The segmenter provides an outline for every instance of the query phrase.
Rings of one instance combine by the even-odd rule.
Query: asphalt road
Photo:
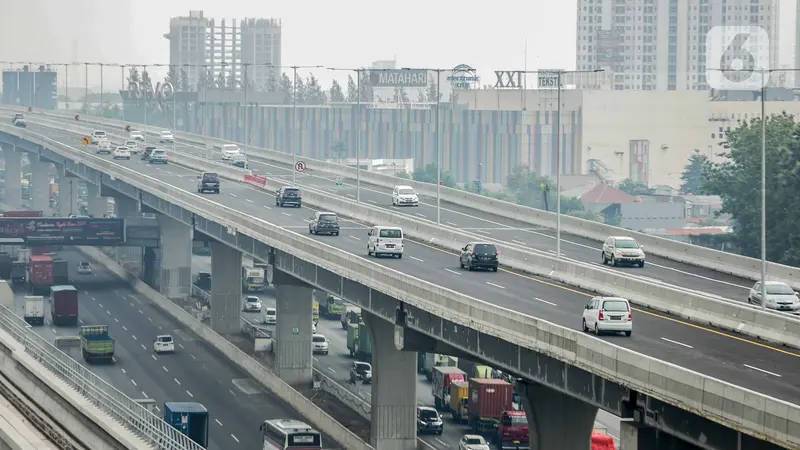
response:
[[[329,339],[329,355],[314,355],[314,366],[346,389],[360,396],[366,401],[371,401],[371,386],[360,383],[353,384],[349,383],[349,371],[354,359],[350,355],[346,345],[347,341],[347,335],[346,330],[342,329],[340,321],[327,319],[322,316],[317,327],[317,333],[323,335]],[[451,421],[449,415],[445,415],[445,430],[442,436],[420,435],[420,439],[429,446],[439,450],[456,449],[461,438],[468,430],[464,427]],[[595,427],[605,430],[617,440],[619,435],[619,418],[600,409]],[[434,406],[431,383],[421,374],[417,374],[417,399],[419,405],[428,406]],[[199,272],[211,272],[211,257],[194,255],[192,259],[192,277]],[[262,308],[276,307],[276,300],[273,287],[269,287],[262,293],[252,293],[246,295],[256,295],[261,299]],[[260,322],[260,314],[255,312],[246,312],[241,315],[246,320],[252,323]],[[245,258],[243,265],[250,265],[252,261]],[[246,294],[241,297],[243,302]]]
[[[800,379],[792,375],[800,370],[800,353],[775,347],[754,339],[747,339],[691,322],[640,309],[635,309],[633,337],[602,336],[601,339],[656,358],[759,392],[794,403],[800,403]],[[405,256],[402,260],[382,258],[372,260],[407,274],[516,311],[574,329],[580,329],[582,311],[591,294],[581,290],[533,276],[507,270],[496,272],[467,272],[459,269],[456,254],[421,243],[407,240]],[[241,183],[223,182],[221,195],[207,194],[206,198],[296,232],[308,233],[306,222],[313,212],[308,208],[275,208],[272,193]],[[196,172],[174,165],[152,166],[136,159],[117,163],[194,193],[196,189]],[[366,257],[366,228],[361,224],[342,220],[341,236],[309,236],[348,252]],[[31,125],[31,129],[80,148],[77,134]]]
[[[278,397],[266,391],[239,369],[161,311],[146,298],[136,293],[104,267],[94,267],[94,275],[77,275],[76,268],[82,256],[74,250],[62,250],[58,255],[70,262],[70,276],[79,291],[79,309],[80,325],[109,325],[110,333],[116,340],[115,363],[111,365],[92,364],[88,366],[96,374],[131,398],[153,398],[161,408],[166,401],[196,401],[206,405],[210,414],[210,450],[252,449],[261,448],[259,427],[263,420],[279,418],[302,418]],[[46,304],[47,322],[45,326],[32,328],[52,343],[55,336],[77,335],[79,329],[71,327],[52,327],[49,317],[49,305]],[[177,343],[175,354],[155,355],[152,351],[152,340],[159,334],[171,334]],[[17,311],[21,316],[24,293],[18,293]],[[334,441],[327,436],[322,439],[328,449]],[[72,355],[83,363],[79,350]]]

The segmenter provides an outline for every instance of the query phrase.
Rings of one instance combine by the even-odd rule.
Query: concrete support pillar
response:
[[[99,186],[91,183],[86,183],[87,191],[87,205],[88,215],[95,218],[101,218],[108,214],[108,209],[109,202],[107,197],[101,196],[101,191]]]
[[[552,449],[567,450],[586,450],[590,444],[592,431],[597,413],[598,408],[594,406],[543,385],[534,383],[518,383],[517,388],[526,411],[530,434],[530,450],[548,450]]]
[[[235,334],[241,332],[241,316],[243,307],[241,289],[242,252],[220,242],[213,241],[210,245],[211,249],[211,270],[212,278],[210,307],[211,311],[211,328],[216,332],[223,335],[228,334]]]
[[[129,197],[122,196],[114,198],[115,204],[115,213],[117,218],[134,217],[141,217],[140,206],[138,200],[133,199]]]
[[[78,203],[79,179],[72,177],[62,177],[59,178],[59,188],[58,211],[59,216],[66,217],[72,214],[80,214]]]
[[[417,394],[417,352],[399,351],[395,344],[395,325],[366,311],[362,311],[362,316],[371,340],[373,373],[371,397],[372,398],[370,445],[379,450],[409,450],[416,449],[416,416]]]
[[[189,297],[191,293],[191,267],[192,231],[191,227],[164,215],[157,215],[160,230],[161,259],[159,275],[159,282],[160,292],[168,298],[173,299],[180,299]]]
[[[649,427],[625,421],[622,421],[620,425],[620,450],[698,450],[699,447],[668,434]]]
[[[16,210],[21,208],[21,190],[22,170],[21,153],[15,151],[15,146],[5,145],[3,148],[6,172],[5,177],[5,196],[4,203]]]
[[[50,188],[49,175],[49,163],[40,160],[38,154],[30,153],[28,155],[30,161],[31,171],[31,187],[32,191],[31,198],[31,206],[34,211],[43,211],[45,216],[49,215],[50,208],[49,197]]]
[[[277,321],[275,336],[276,371],[279,377],[289,385],[306,387],[310,386],[312,381],[312,350],[311,346],[312,332],[312,288],[303,282],[283,272],[274,271],[272,281],[276,288],[276,299]],[[212,277],[212,287],[217,282]]]

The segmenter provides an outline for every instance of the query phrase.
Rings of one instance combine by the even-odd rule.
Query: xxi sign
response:
[[[495,71],[496,81],[495,88],[522,88],[523,84],[524,71]]]

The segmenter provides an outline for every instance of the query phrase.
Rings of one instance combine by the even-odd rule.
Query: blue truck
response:
[[[165,402],[164,407],[164,416],[163,420],[201,446],[206,449],[208,445],[209,416],[208,411],[202,404],[194,402]]]

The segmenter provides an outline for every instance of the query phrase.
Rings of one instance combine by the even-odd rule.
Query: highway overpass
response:
[[[611,339],[605,339],[606,343],[558,327],[558,334],[567,338],[579,348],[569,360],[569,365],[559,358],[568,358],[553,351],[561,343],[547,338],[547,352],[554,352],[552,360],[542,355],[542,339],[527,343],[510,353],[517,355],[516,362],[508,358],[507,344],[490,336],[497,336],[497,331],[465,336],[466,340],[455,336],[446,336],[442,329],[427,327],[423,320],[430,320],[426,325],[442,324],[441,319],[436,319],[420,298],[417,294],[424,287],[429,294],[435,291],[430,286],[404,279],[403,308],[406,313],[404,325],[407,335],[407,341],[435,337],[438,342],[447,342],[452,345],[452,353],[464,352],[474,358],[484,360],[498,367],[518,373],[525,378],[541,382],[545,385],[555,387],[580,398],[580,393],[571,391],[567,377],[562,378],[560,387],[558,381],[534,369],[540,363],[548,364],[552,367],[562,367],[560,373],[569,375],[570,371],[575,370],[575,364],[583,365],[584,369],[580,369],[568,378],[579,381],[582,373],[597,371],[611,379],[629,378],[642,375],[626,372],[618,362],[622,355],[637,355],[608,343]],[[63,158],[77,152],[49,140],[43,154],[48,155],[48,150],[57,150],[49,156],[57,162],[61,162],[72,172],[93,181],[101,181],[104,188],[112,189],[131,198],[137,198],[142,204],[186,221],[191,219],[195,229],[236,246],[242,246],[242,235],[267,236],[276,243],[290,235],[292,239],[308,239],[265,229],[263,223],[253,223],[248,217],[238,216],[236,222],[217,217],[212,221],[217,224],[230,224],[214,230],[210,229],[211,221],[203,221],[203,214],[208,215],[203,209],[211,207],[210,203],[195,196],[188,197],[166,184],[181,186],[188,191],[193,190],[194,176],[193,172],[174,167],[153,169],[146,165],[137,164],[135,173],[124,171],[125,162],[119,165],[110,165],[104,161],[99,161],[89,155],[84,154],[85,164],[76,164]],[[406,255],[413,255],[420,260],[403,267],[404,273],[410,273],[422,280],[428,280],[444,285],[449,285],[453,291],[443,292],[440,288],[435,294],[445,296],[440,304],[446,304],[452,308],[456,307],[459,301],[466,301],[470,298],[459,297],[455,291],[490,299],[496,304],[523,313],[534,314],[538,317],[575,328],[574,324],[570,324],[578,314],[572,309],[581,307],[587,294],[581,290],[559,285],[521,273],[510,270],[499,274],[490,280],[473,276],[463,280],[455,273],[450,279],[446,278],[447,268],[452,266],[454,260],[440,249],[427,247],[411,242]],[[728,362],[729,373],[723,375],[729,378],[737,378],[732,383],[747,386],[749,376],[753,387],[764,387],[763,381],[752,376],[750,371],[744,371],[742,367],[753,366],[735,360],[736,355],[745,355],[744,348],[764,350],[767,344],[753,340],[749,341],[686,322],[643,310],[636,318],[637,330],[634,336],[643,335],[643,339],[636,343],[636,339],[626,340],[612,340],[614,344],[626,346],[640,352],[655,356],[664,361],[674,361],[682,367],[696,367],[704,372],[713,371],[716,367],[701,368],[701,363],[683,350],[665,346],[666,344],[653,344],[661,341],[670,343],[657,335],[666,334],[690,339],[695,345],[683,343],[711,354],[715,353],[706,349],[705,342],[720,339],[719,349],[742,345],[741,349],[724,351],[726,361],[735,361],[732,365]],[[329,275],[332,271],[320,272],[320,268],[332,266],[329,262],[341,257],[334,252],[328,255],[327,261],[315,261],[313,255],[304,255],[299,259],[288,253],[277,253],[273,251],[276,273],[287,272],[297,278],[333,292],[341,293],[343,285],[351,290],[341,295],[347,299],[359,304],[385,318],[395,322],[397,305],[393,299],[379,290],[361,292],[359,286],[343,283],[338,291],[327,283],[331,280],[319,279],[319,274]],[[644,408],[651,404],[651,396],[663,396],[666,401],[675,395],[684,396],[685,392],[678,393],[673,390],[666,394],[656,392],[660,389],[647,388],[647,383],[635,387],[643,392],[626,390],[627,388],[613,390],[614,383],[601,377],[588,375],[590,383],[597,383],[597,389],[582,398],[624,416],[633,411],[622,411],[624,402],[630,401],[630,392],[639,392],[636,399],[636,406]],[[270,203],[269,196],[246,185],[231,185],[225,202],[242,211],[247,211],[248,215],[267,217],[270,221],[289,229],[293,228],[301,230],[307,226],[302,221],[306,216],[298,217],[286,212],[270,214],[270,210],[264,207]],[[553,333],[555,328],[546,329],[552,325],[541,321],[528,322],[516,324],[515,320],[522,322],[521,318],[505,316],[503,319],[506,330],[497,337],[508,339],[513,335],[515,340],[519,338],[511,329],[516,326],[522,327],[518,331],[539,329],[543,338],[548,333]],[[360,271],[347,275],[368,285],[381,273],[390,273],[377,269],[373,263],[364,261],[353,261],[349,259],[349,264],[357,264]],[[325,242],[357,254],[362,252],[363,243],[359,244],[357,235],[353,234],[351,239],[333,239]],[[597,350],[592,350],[588,355],[612,352],[615,356],[611,356],[608,361],[596,361],[594,366],[587,364],[583,358],[583,349],[602,344]],[[185,210],[172,203],[166,204],[167,191],[174,197],[181,196],[182,203],[203,202],[203,207],[192,206],[191,214],[185,214]],[[228,319],[232,312],[232,308],[216,307],[212,304],[212,326],[215,325],[214,317],[215,311],[228,317],[217,317],[217,326],[221,329],[233,329],[227,322],[223,325],[218,324],[221,319]],[[140,172],[145,174],[149,172],[160,176],[157,188],[152,186],[148,187],[136,180]],[[39,130],[65,142],[73,143],[78,135],[43,128]],[[483,309],[482,304],[475,304],[473,312],[481,311],[481,320],[491,320],[490,314],[497,314],[504,310],[499,308]],[[269,259],[269,251],[261,251],[257,242],[250,238],[247,242],[251,253],[260,258]],[[184,262],[182,266],[174,268],[178,275],[175,280],[188,280],[189,263]],[[774,348],[766,348],[765,354],[777,358],[785,357],[789,360],[795,357],[781,353]],[[292,252],[301,254],[308,245],[299,240],[292,242]],[[113,174],[113,178],[99,176],[91,170],[89,166],[98,166],[109,175]],[[381,395],[375,395],[376,390],[381,391],[379,382],[373,389],[373,400],[380,407]],[[165,292],[168,294],[180,293],[187,288],[181,286],[173,286]],[[657,361],[645,359],[646,363],[632,364],[638,367],[649,366],[652,371]],[[683,370],[669,365],[670,369],[659,370],[660,374],[679,373]],[[706,390],[715,382],[704,376],[693,374],[703,381]],[[230,298],[232,289],[226,291],[211,293],[216,297]],[[561,302],[556,309],[537,299],[553,302],[547,299],[555,299]],[[470,343],[473,339],[484,345],[482,349],[470,348]],[[317,239],[317,244],[313,246],[317,251],[322,247],[326,253],[328,248]],[[375,336],[376,348],[387,349],[380,344],[381,337]],[[237,292],[236,299],[236,321],[238,322],[239,297]],[[299,282],[290,290],[308,289]],[[384,291],[398,293],[397,286],[393,289],[382,286]],[[381,261],[382,265],[398,265],[396,261]],[[688,333],[689,328],[700,334],[693,338]],[[19,149],[29,144],[14,140]],[[278,306],[281,307],[281,288],[278,287]],[[404,276],[398,272],[391,272],[394,279]],[[613,363],[613,369],[603,368],[603,364]],[[669,409],[668,403],[657,405],[664,410]],[[239,275],[237,268],[235,285],[238,289]],[[405,358],[403,354],[393,356],[393,360]],[[705,409],[707,415],[709,405],[703,405],[697,411]],[[692,438],[691,431],[681,436],[684,438]],[[707,395],[700,403],[711,401],[711,397]],[[368,274],[373,280],[367,279],[357,273]],[[218,247],[218,255],[225,252],[224,247]],[[37,136],[30,136],[28,132],[24,132],[28,138],[36,140]],[[215,279],[223,278],[223,283],[215,283],[216,286],[225,285],[224,276]],[[496,342],[497,346],[490,349],[490,342]],[[178,236],[177,232],[169,233],[171,238]],[[381,350],[377,350],[376,358],[381,358]],[[164,229],[162,225],[162,246],[164,242]],[[312,280],[307,276],[313,273],[316,278]],[[784,366],[783,361],[776,361],[778,366]],[[258,232],[252,231],[248,227],[258,228]],[[648,375],[648,382],[652,383],[654,379]],[[734,386],[730,386],[723,389],[739,389]],[[663,356],[657,353],[660,345]],[[528,346],[539,351],[530,352]],[[664,423],[654,425],[666,428]],[[133,190],[130,183],[138,184]],[[582,409],[581,405],[575,404],[575,408]],[[532,292],[532,285],[539,292]],[[15,134],[19,130],[7,130]],[[557,399],[563,403],[566,397]],[[530,300],[531,293],[537,296]],[[306,316],[304,311],[297,316]],[[690,408],[689,402],[682,405]],[[769,383],[773,389],[776,383]],[[232,301],[227,302],[221,303],[231,305]],[[232,266],[229,258],[227,266]],[[308,319],[310,321],[310,301]],[[415,336],[413,332],[418,332],[420,336]],[[761,372],[753,370],[754,375]],[[32,125],[31,131],[37,132]],[[313,265],[309,265],[309,260],[313,261]],[[367,292],[367,298],[361,295]],[[520,299],[529,299],[521,303]],[[678,430],[669,430],[680,434]],[[671,340],[681,342],[676,339],[666,338]],[[715,418],[724,422],[726,419]],[[696,385],[694,381],[687,384]],[[453,311],[442,311],[449,314]],[[592,422],[595,414],[591,414]],[[736,440],[741,438],[736,434]],[[643,380],[638,379],[634,384]],[[644,401],[640,406],[639,400]],[[408,388],[415,389],[415,385]],[[181,252],[173,252],[177,255]]]

